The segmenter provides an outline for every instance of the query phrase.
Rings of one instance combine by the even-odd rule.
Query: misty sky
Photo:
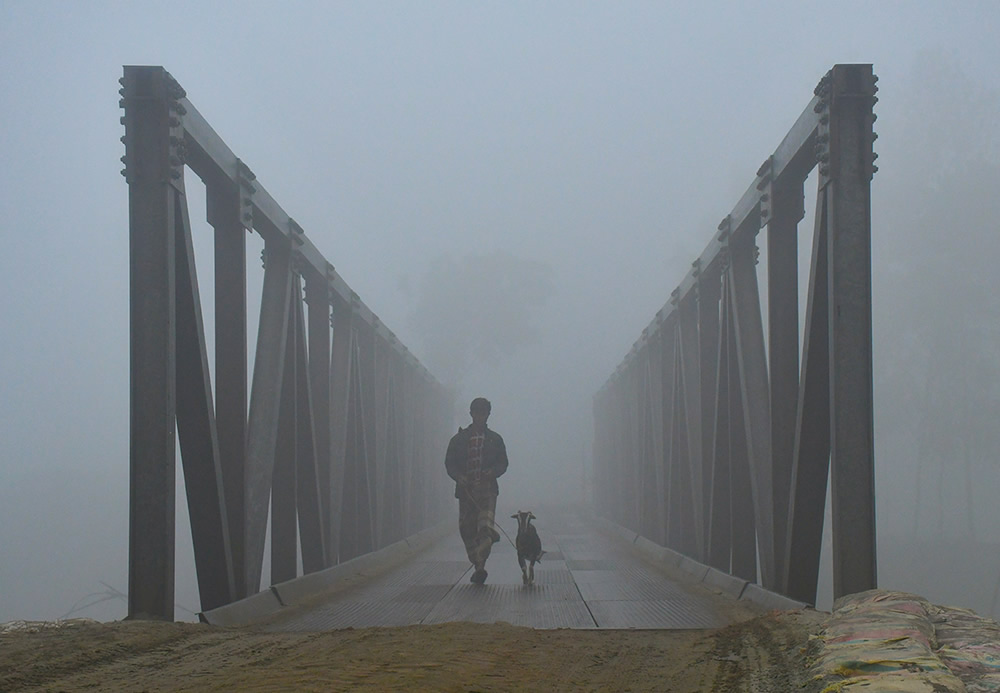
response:
[[[895,212],[879,204],[880,191],[926,174],[885,156],[908,145],[892,139],[894,128],[921,115],[904,109],[904,86],[919,82],[919,65],[943,61],[981,93],[1000,91],[999,4],[992,2],[787,2],[744,8],[742,3],[604,3],[56,2],[0,0],[0,275],[5,297],[0,309],[0,620],[59,618],[89,592],[126,588],[128,513],[128,254],[127,187],[121,175],[118,82],[124,64],[162,64],[179,81],[196,107],[385,324],[428,366],[451,363],[433,340],[482,307],[475,284],[436,312],[434,276],[479,261],[488,280],[492,270],[526,271],[533,281],[510,325],[524,330],[508,345],[469,360],[455,376],[460,406],[480,393],[494,401],[491,423],[507,440],[512,469],[502,482],[501,504],[582,496],[581,470],[589,457],[591,397],[618,364],[812,96],[813,86],[834,63],[871,62],[879,76],[879,172],[873,185],[873,234],[888,225]],[[179,511],[178,602],[198,609],[185,515]],[[187,177],[202,278],[211,252],[197,177]],[[926,114],[950,128],[953,103],[930,100]],[[904,509],[913,496],[891,496],[899,484],[886,482],[887,514]],[[125,604],[115,602],[82,614],[106,619],[124,616]],[[982,524],[1000,531],[1000,517],[993,506]],[[875,254],[875,283],[890,257]],[[976,117],[1000,123],[1000,111],[985,110]],[[251,286],[259,280],[259,264],[251,263]],[[247,242],[255,256],[261,240],[254,234]],[[806,222],[799,243],[811,243]]]

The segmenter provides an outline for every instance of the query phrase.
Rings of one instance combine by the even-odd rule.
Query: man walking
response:
[[[495,510],[498,493],[497,478],[507,471],[508,462],[504,441],[499,434],[487,428],[486,422],[491,412],[491,404],[486,398],[478,397],[470,403],[471,424],[465,429],[460,428],[450,441],[447,450],[445,464],[448,475],[456,482],[455,496],[459,501],[459,528],[468,556],[475,569],[470,579],[474,584],[483,584],[487,576],[485,565],[493,544],[501,538],[495,527]]]

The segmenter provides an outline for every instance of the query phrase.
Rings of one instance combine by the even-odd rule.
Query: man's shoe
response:
[[[487,576],[487,572],[484,568],[480,568],[475,570],[470,578],[470,582],[481,585],[485,583]]]

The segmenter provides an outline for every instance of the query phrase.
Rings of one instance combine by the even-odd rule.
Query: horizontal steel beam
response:
[[[815,164],[813,144],[822,113],[818,106],[821,98],[817,95],[809,103],[773,153],[759,169],[753,181],[729,214],[719,225],[718,230],[699,257],[692,263],[692,267],[672,293],[670,298],[644,330],[615,372],[602,387],[606,387],[620,371],[623,365],[633,358],[675,308],[697,284],[700,274],[719,261],[722,251],[728,247],[731,238],[748,233],[756,234],[767,219],[762,219],[760,223],[747,224],[757,215],[764,194],[768,194],[769,184],[788,172],[803,177]]]
[[[182,122],[187,150],[186,163],[203,179],[222,176],[245,191],[249,180],[249,196],[252,208],[252,221],[244,218],[244,223],[258,231],[265,240],[278,234],[293,243],[293,253],[301,259],[301,269],[327,280],[330,290],[349,305],[354,304],[357,317],[373,328],[378,336],[382,338],[430,381],[437,382],[433,376],[360,299],[306,235],[302,229],[281,207],[185,96],[178,101],[183,108]]]

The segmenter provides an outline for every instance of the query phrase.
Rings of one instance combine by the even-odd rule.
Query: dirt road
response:
[[[511,691],[749,691],[760,692],[797,690],[806,676],[804,654],[809,635],[816,630],[824,615],[808,611],[767,613],[718,630],[643,631],[537,630],[501,624],[450,623],[441,625],[339,630],[319,633],[267,633],[250,629],[226,629],[194,624],[140,622],[96,623],[86,621],[60,627],[39,624],[0,634],[0,691],[65,691],[88,690],[171,691],[237,690],[242,691],[338,691],[342,690]]]

